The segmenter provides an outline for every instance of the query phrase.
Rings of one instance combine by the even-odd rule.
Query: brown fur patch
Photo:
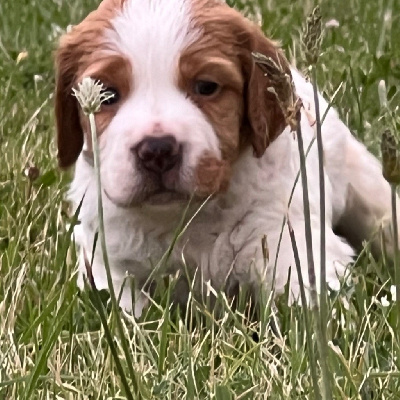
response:
[[[98,56],[97,60],[86,69],[83,72],[79,71],[77,80],[79,81],[85,77],[89,76],[96,80],[98,80],[107,88],[112,88],[117,90],[119,95],[119,99],[118,103],[102,106],[99,112],[95,114],[96,126],[98,135],[102,134],[116,114],[120,106],[127,97],[131,90],[132,82],[132,72],[130,62],[122,56],[114,55],[104,55],[103,57]],[[80,109],[80,118],[82,129],[86,137],[86,141],[88,145],[88,150],[91,151],[91,143],[89,122],[87,116],[86,117]]]
[[[188,93],[193,102],[200,108],[213,126],[220,143],[222,162],[217,163],[214,157],[206,156],[200,160],[197,170],[198,185],[208,194],[212,194],[206,188],[215,192],[226,189],[230,173],[230,165],[237,159],[241,152],[248,144],[252,144],[255,156],[260,157],[268,146],[284,129],[286,125],[283,114],[274,95],[268,91],[269,81],[253,60],[252,52],[259,52],[273,59],[282,66],[285,71],[290,74],[289,65],[281,51],[274,42],[265,37],[258,27],[221,1],[215,0],[193,0],[194,17],[193,24],[201,30],[202,36],[182,54],[179,67],[179,86]],[[196,95],[193,90],[195,80],[210,80],[219,84],[222,90],[210,97]],[[218,167],[222,170],[217,173]]]
[[[238,128],[243,117],[243,105],[242,94],[243,80],[238,62],[229,58],[222,50],[213,48],[199,50],[195,43],[189,50],[185,52],[180,61],[180,76],[179,85],[181,89],[189,95],[191,99],[205,115],[212,124],[220,143],[222,158],[233,162],[238,157],[239,141],[239,130]],[[218,83],[220,89],[216,94],[208,97],[199,95],[194,92],[194,85],[197,80],[206,80]]]
[[[218,159],[214,156],[210,155],[204,155],[199,161],[197,165],[195,180],[196,182],[195,194],[201,197],[205,197],[214,193],[226,191],[229,186],[229,182],[231,171],[230,165],[227,161]]]
[[[55,109],[57,133],[58,158],[60,167],[67,168],[75,162],[82,149],[84,139],[81,125],[78,105],[76,100],[72,95],[72,89],[82,76],[80,76],[87,68],[99,59],[99,49],[107,50],[107,45],[104,41],[103,34],[106,29],[111,27],[110,23],[111,19],[122,6],[125,0],[105,0],[100,5],[98,9],[93,12],[81,23],[73,28],[71,32],[63,36],[60,41],[59,48],[56,54],[56,68],[57,72],[55,102]]]
[[[193,0],[196,14],[194,24],[199,26],[204,35],[196,45],[199,52],[206,54],[208,49],[215,49],[223,52],[225,56],[237,65],[243,77],[244,84],[240,92],[244,106],[244,117],[241,122],[240,130],[242,139],[253,145],[256,156],[260,157],[271,142],[282,132],[286,125],[283,114],[274,95],[267,90],[270,85],[269,80],[255,63],[252,56],[252,52],[258,52],[272,58],[290,75],[290,70],[288,62],[275,42],[265,37],[259,27],[223,2],[216,0]],[[232,113],[239,111],[233,108]]]

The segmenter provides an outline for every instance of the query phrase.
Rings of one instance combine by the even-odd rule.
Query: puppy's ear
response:
[[[103,0],[97,9],[89,14],[82,22],[61,38],[59,48],[56,54],[56,67],[57,75],[56,79],[55,110],[57,133],[58,161],[61,168],[67,168],[75,163],[82,149],[84,141],[84,135],[80,121],[80,115],[78,103],[72,93],[72,89],[83,72],[82,68],[91,64],[96,58],[96,53],[101,46],[104,30],[111,28],[111,21],[113,17],[123,6],[125,0]]]
[[[82,127],[81,127],[77,101],[72,94],[72,88],[75,82],[77,71],[77,61],[79,58],[77,51],[77,47],[74,43],[74,36],[72,33],[66,35],[62,40],[59,48],[56,54],[56,74],[55,111],[57,134],[58,163],[61,168],[67,168],[74,164],[78,157],[82,149],[84,141]]]
[[[280,66],[284,72],[290,75],[290,69],[289,64],[279,47],[272,41],[266,38],[258,27],[252,26],[253,30],[249,36],[247,43],[248,50],[243,60],[243,65],[246,82],[245,92],[244,94],[245,98],[246,116],[242,129],[248,135],[256,156],[261,157],[270,143],[280,135],[286,126],[285,118],[276,98],[276,96],[267,89],[272,86],[269,79],[255,62],[251,53],[255,52],[260,53],[272,59],[276,64]]]

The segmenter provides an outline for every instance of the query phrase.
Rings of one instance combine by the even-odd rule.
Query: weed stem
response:
[[[307,252],[308,271],[310,288],[310,305],[314,320],[314,325],[320,362],[322,378],[321,382],[322,388],[322,398],[325,400],[331,400],[332,398],[329,370],[327,362],[327,345],[322,331],[319,308],[314,265],[312,238],[310,214],[310,206],[308,194],[308,188],[306,167],[306,163],[301,126],[300,121],[301,117],[300,110],[298,113],[297,138],[300,160],[300,171],[303,193],[303,201],[305,225],[305,232]]]

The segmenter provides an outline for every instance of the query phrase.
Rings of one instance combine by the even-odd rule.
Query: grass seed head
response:
[[[37,167],[33,165],[29,166],[27,166],[24,171],[25,176],[32,182],[39,178],[40,174],[40,169]]]
[[[395,137],[390,130],[383,131],[381,143],[382,159],[383,176],[390,184],[394,184],[396,185],[400,184],[400,155],[399,144]]]
[[[298,118],[297,117],[301,104],[295,93],[294,83],[291,76],[283,70],[282,66],[275,61],[275,60],[260,53],[253,52],[252,54],[256,63],[270,81],[270,85],[267,90],[274,94],[285,118],[286,123],[289,125],[292,131],[296,131]]]
[[[314,65],[318,62],[323,35],[322,23],[322,19],[320,9],[317,5],[307,19],[305,27],[303,33],[302,39],[305,50],[305,57],[308,65]]]

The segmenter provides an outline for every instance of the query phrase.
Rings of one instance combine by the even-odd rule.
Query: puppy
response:
[[[238,286],[247,285],[256,293],[273,285],[277,294],[282,292],[292,267],[289,284],[290,302],[299,297],[299,286],[289,234],[283,222],[287,215],[295,232],[305,285],[309,286],[301,182],[294,183],[299,170],[299,156],[296,136],[290,131],[275,95],[269,89],[271,81],[254,62],[252,52],[261,53],[275,61],[293,79],[297,94],[304,104],[301,121],[305,150],[315,137],[315,127],[309,118],[314,114],[313,87],[287,61],[275,43],[264,36],[259,28],[220,0],[104,0],[97,9],[61,39],[56,59],[57,68],[56,111],[59,165],[65,169],[75,164],[75,174],[68,195],[75,209],[82,202],[76,236],[81,251],[79,284],[86,272],[85,259],[91,260],[94,237],[98,229],[97,208],[97,193],[89,126],[71,91],[84,77],[89,76],[101,82],[114,96],[103,104],[96,116],[101,163],[106,238],[114,288],[121,296],[121,307],[140,315],[144,304],[139,292],[152,276],[183,270],[193,278],[195,290],[200,294],[206,281],[218,290],[233,292]],[[382,176],[380,164],[353,136],[331,108],[322,126],[324,150],[326,202],[326,280],[331,289],[339,289],[339,279],[353,259],[354,247],[369,239],[377,249],[381,242],[380,228],[390,226],[390,186]],[[320,262],[320,225],[318,155],[315,142],[306,156],[315,266],[318,283]],[[108,288],[101,250],[98,245],[93,255],[93,277],[98,288]],[[134,297],[126,280],[127,274],[134,277],[138,293]],[[270,257],[265,260],[261,243],[264,236]],[[320,96],[321,114],[328,108],[327,102]],[[386,228],[386,247],[390,249],[393,243]],[[175,242],[178,226],[185,227]],[[339,228],[346,240],[336,234],[334,228]]]

